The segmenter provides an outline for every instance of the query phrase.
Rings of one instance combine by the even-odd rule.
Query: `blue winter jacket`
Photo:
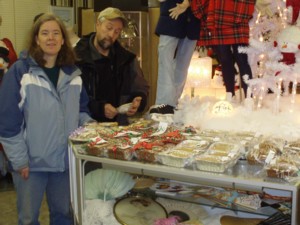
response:
[[[82,85],[82,81],[80,76],[81,72],[77,67],[73,66],[60,68],[59,80],[56,89],[45,73],[36,63],[31,57],[23,57],[13,64],[4,76],[3,82],[0,87],[0,142],[3,144],[5,152],[14,170],[18,170],[29,165],[31,171],[51,171],[56,172],[68,169],[68,138],[69,134],[82,124],[91,120],[87,106],[88,104],[88,97]]]

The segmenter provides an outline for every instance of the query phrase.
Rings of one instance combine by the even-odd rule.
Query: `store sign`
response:
[[[218,102],[214,104],[212,111],[213,114],[215,115],[224,116],[229,114],[233,111],[233,107],[231,103],[227,101],[221,100],[223,101],[218,101]]]

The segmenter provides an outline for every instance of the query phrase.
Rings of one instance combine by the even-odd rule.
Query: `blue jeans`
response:
[[[46,193],[47,201],[49,209],[50,215],[50,225],[69,225],[73,224],[73,216],[71,212],[70,198],[70,194],[69,171],[63,172],[30,172],[29,177],[26,181],[17,173],[13,171],[13,180],[16,188],[17,196],[18,224],[21,225],[38,225],[40,224],[38,220],[40,207],[45,193]]]
[[[188,70],[192,56],[196,46],[196,40],[191,40],[187,38],[181,39],[165,35],[160,35],[158,49],[158,75],[156,97],[155,105],[163,104],[167,104],[176,107],[176,106],[181,95],[186,81]]]

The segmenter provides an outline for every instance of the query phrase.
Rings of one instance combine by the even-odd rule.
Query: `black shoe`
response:
[[[155,114],[153,113],[160,114],[174,114],[174,111],[175,107],[168,105],[163,104],[161,105],[157,105],[157,106],[152,108],[151,110],[150,108],[149,114]]]

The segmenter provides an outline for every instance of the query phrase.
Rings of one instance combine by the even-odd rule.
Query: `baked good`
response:
[[[295,165],[285,162],[277,162],[276,164],[270,165],[266,167],[267,175],[268,177],[279,178],[283,178],[291,176],[297,176],[297,173],[298,169]]]
[[[154,163],[155,162],[157,162],[158,158],[157,159],[158,153],[165,151],[167,148],[163,146],[160,146],[156,145],[158,146],[154,146],[150,149],[144,148],[140,148],[134,151],[136,157],[138,161]]]
[[[191,162],[191,160],[194,154],[190,152],[171,149],[164,152],[159,153],[158,156],[160,162],[165,165],[176,167],[184,167],[190,164]]]
[[[287,143],[288,144],[284,147],[288,148],[300,151],[300,140],[296,140],[298,141],[294,141]]]
[[[239,146],[235,144],[223,142],[216,142],[211,145],[206,153],[198,155],[195,156],[195,162],[197,169],[206,171],[215,172],[223,172],[227,169],[235,165],[240,156],[240,153]]]
[[[146,130],[154,127],[151,126],[155,123],[154,122],[153,120],[152,120],[141,119],[137,120],[132,123],[127,127],[131,128],[129,129]]]
[[[185,136],[178,130],[172,130],[174,131],[169,131],[162,134],[161,137],[161,141],[164,143],[170,143],[177,144],[183,141],[184,139],[185,141]]]
[[[196,153],[204,152],[206,151],[210,144],[210,142],[206,140],[185,140],[181,142],[174,147],[174,150],[187,151],[193,153],[198,152]]]
[[[88,128],[93,129],[97,129],[103,127],[114,127],[118,126],[118,123],[116,122],[93,122],[85,124],[85,127]]]
[[[100,137],[105,138],[113,138],[120,130],[121,129],[117,126],[109,127],[104,126],[102,127],[103,126],[98,126],[96,129],[96,131]]]
[[[102,157],[106,156],[106,152],[108,147],[109,147],[109,144],[107,143],[103,143],[105,144],[96,145],[92,145],[90,144],[86,145],[86,153],[90,155]]]
[[[73,131],[69,137],[71,141],[83,142],[87,142],[94,138],[98,137],[98,133],[95,130],[86,128],[84,127],[80,127]]]
[[[210,154],[202,154],[204,155],[199,155],[195,157],[195,162],[197,169],[205,171],[216,172],[221,172],[219,173],[225,172],[225,170],[235,165],[239,157],[239,155],[238,154],[232,157],[226,156],[221,156]]]
[[[258,144],[259,145],[254,146],[254,148],[249,151],[246,157],[247,160],[250,165],[261,164],[261,165],[266,163],[266,160],[269,162],[276,156],[281,154],[282,152],[283,146],[283,142],[279,142],[275,140],[269,139],[270,140],[265,140]]]
[[[121,148],[117,146],[113,146],[113,147],[107,149],[107,157],[113,159],[125,160],[130,161],[133,157],[133,153],[132,148],[128,147],[129,148]]]

